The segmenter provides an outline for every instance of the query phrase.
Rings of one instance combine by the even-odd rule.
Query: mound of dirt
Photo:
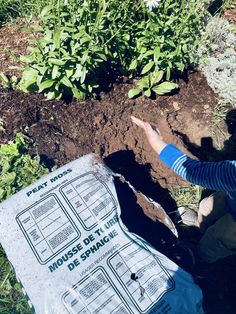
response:
[[[184,182],[157,160],[157,156],[152,152],[141,131],[131,123],[130,116],[133,115],[157,125],[166,141],[174,144],[186,151],[183,136],[187,137],[189,142],[200,145],[202,137],[211,136],[209,125],[212,113],[217,100],[212,90],[208,87],[204,77],[198,73],[190,75],[188,84],[180,81],[180,92],[173,96],[158,97],[155,101],[143,97],[133,100],[128,99],[127,94],[132,85],[127,83],[115,84],[113,89],[108,93],[103,93],[100,100],[74,101],[68,104],[62,101],[45,101],[42,95],[34,94],[24,94],[16,91],[0,90],[0,103],[1,117],[5,122],[5,131],[0,134],[1,143],[13,138],[15,133],[21,131],[30,137],[34,143],[33,153],[38,153],[54,160],[57,165],[61,165],[87,153],[94,152],[105,158],[113,155],[115,160],[131,151],[135,154],[135,159],[139,164],[148,165],[154,181],[158,181],[161,186],[165,187],[169,184],[180,184]],[[114,167],[120,167],[118,161]],[[125,158],[127,166],[130,161]]]

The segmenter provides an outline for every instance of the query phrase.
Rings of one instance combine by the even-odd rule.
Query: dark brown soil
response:
[[[21,131],[30,137],[35,142],[33,152],[37,152],[54,160],[57,165],[62,165],[78,157],[91,152],[97,153],[104,158],[109,156],[109,160],[118,158],[122,163],[122,155],[127,155],[133,152],[138,163],[143,164],[150,164],[149,166],[153,179],[158,181],[163,188],[170,184],[179,184],[184,182],[166,167],[159,162],[147,143],[141,131],[132,125],[130,118],[131,114],[157,125],[166,141],[176,144],[186,151],[181,138],[188,136],[188,141],[201,146],[201,138],[211,136],[209,126],[213,110],[217,101],[213,92],[207,87],[205,79],[198,73],[190,75],[188,83],[180,82],[181,87],[179,94],[172,96],[160,97],[155,100],[141,98],[134,100],[128,99],[127,92],[132,87],[129,83],[115,84],[113,89],[109,93],[100,95],[102,100],[74,101],[69,104],[61,101],[45,101],[42,95],[32,94],[23,94],[19,92],[0,90],[0,103],[1,117],[5,122],[5,130],[0,137],[2,143],[13,137],[15,133]]]

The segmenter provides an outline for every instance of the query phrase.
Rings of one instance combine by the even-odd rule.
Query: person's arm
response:
[[[175,172],[185,179],[194,184],[202,186],[209,189],[223,191],[236,191],[236,161],[207,162],[204,162],[192,159],[182,152],[172,144],[169,144],[161,151],[160,156],[160,160],[164,162],[168,166]]]
[[[173,145],[171,144],[167,144],[163,139],[158,129],[154,129],[150,124],[134,117],[131,117],[132,121],[137,125],[143,129],[147,137],[148,141],[155,152],[160,156],[160,160],[164,162],[168,166],[175,172],[190,182],[213,190],[228,191],[236,191],[236,161],[208,162],[203,162],[192,159],[185,154]]]

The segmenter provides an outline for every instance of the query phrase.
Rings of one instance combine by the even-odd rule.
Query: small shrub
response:
[[[29,64],[25,69],[20,85],[20,88],[24,91],[33,91],[44,92],[48,99],[59,99],[64,95],[72,94],[74,97],[82,99],[88,95],[92,95],[94,89],[99,87],[100,72],[105,72],[105,65],[107,58],[112,53],[107,49],[106,42],[108,40],[106,26],[104,20],[103,11],[105,7],[104,1],[90,1],[91,5],[81,5],[81,1],[73,1],[68,4],[58,1],[57,7],[49,6],[45,7],[41,15],[43,27],[38,31],[43,37],[37,41],[37,45],[33,48],[30,56],[21,58],[21,60]]]
[[[207,79],[209,85],[226,103],[231,104],[235,107],[236,105],[236,88],[235,90],[236,82],[236,53],[235,49],[231,48],[227,48],[223,53],[221,53],[217,56],[212,56],[208,58],[207,63],[201,66],[201,68]]]
[[[235,88],[236,84],[236,53],[235,49],[236,45],[236,34],[231,31],[230,25],[224,18],[215,17],[210,20],[203,35],[201,44],[195,54],[198,56],[199,67],[204,74],[210,87],[219,95],[224,102],[235,106],[236,102],[236,92]]]

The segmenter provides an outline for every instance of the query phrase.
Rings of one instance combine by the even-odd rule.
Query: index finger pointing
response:
[[[142,128],[145,129],[145,125],[143,121],[133,116],[131,116],[131,119],[133,123]]]

